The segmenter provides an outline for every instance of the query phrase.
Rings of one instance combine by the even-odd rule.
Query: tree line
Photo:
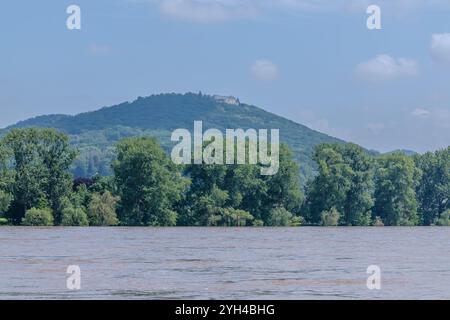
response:
[[[289,148],[283,143],[280,147],[279,172],[272,176],[260,176],[260,165],[175,165],[154,138],[148,137],[125,138],[116,145],[116,156],[111,165],[113,176],[73,177],[68,170],[77,157],[77,151],[72,148],[66,135],[53,129],[26,128],[13,130],[0,140],[0,224],[43,226],[110,226],[114,225],[137,226],[283,226],[314,225],[377,226],[450,225],[450,147],[421,155],[408,156],[400,152],[373,157],[356,144],[321,144],[316,147],[313,158],[317,165],[317,173],[302,189],[299,178],[299,168]]]

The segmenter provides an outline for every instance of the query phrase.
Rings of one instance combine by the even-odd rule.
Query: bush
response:
[[[399,226],[409,226],[407,227],[415,226],[417,223],[417,219],[416,221],[414,220],[403,218],[401,218],[399,222]]]
[[[22,219],[22,225],[29,226],[52,226],[53,224],[54,219],[51,210],[47,208],[42,209],[32,208],[28,210],[27,210],[24,217]]]
[[[84,209],[80,207],[67,207],[62,210],[62,218],[61,225],[66,226],[88,226],[89,224],[87,215]]]
[[[381,218],[382,217],[376,216],[373,222],[373,226],[379,227],[384,226],[384,224]]]
[[[270,226],[290,226],[292,222],[293,215],[283,207],[277,207],[270,210],[270,214],[267,221],[267,225]]]
[[[93,194],[92,199],[89,205],[88,210],[88,214],[89,224],[95,226],[106,226],[117,225],[119,222],[117,218],[116,211],[116,207],[118,200],[118,198],[111,195],[111,193],[107,191],[101,195],[97,193]]]
[[[6,212],[9,208],[10,204],[13,199],[12,195],[1,190],[0,191],[0,212]]]
[[[331,210],[328,210],[322,211],[321,216],[321,222],[323,226],[337,226],[339,223],[340,214],[334,206]]]
[[[260,227],[264,226],[264,222],[262,220],[258,219],[257,219],[253,221],[253,226],[256,227]]]
[[[8,225],[8,219],[4,218],[5,217],[0,217],[0,226],[7,225]]]
[[[450,209],[442,213],[439,219],[436,224],[436,225],[441,226],[450,226]]]
[[[302,226],[300,225],[304,224],[304,218],[300,216],[294,216],[291,220],[291,226]]]
[[[247,222],[251,222],[254,218],[249,212],[242,210],[231,208],[224,208],[220,210],[222,215],[223,222],[225,226],[246,226]]]

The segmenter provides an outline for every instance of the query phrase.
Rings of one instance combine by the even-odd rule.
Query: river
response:
[[[101,228],[66,228],[0,227],[0,299],[450,299],[450,228],[424,227],[316,228],[312,227],[280,228],[126,228],[119,227]],[[68,290],[66,283],[69,276],[66,272],[69,265],[80,266],[80,290]],[[380,289],[369,290],[366,284],[368,276],[367,267],[374,264],[380,268]]]

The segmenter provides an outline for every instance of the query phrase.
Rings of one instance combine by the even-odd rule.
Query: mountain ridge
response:
[[[182,94],[174,93],[166,93],[137,98],[136,100],[73,115],[56,114],[39,116],[18,122],[1,130],[0,135],[14,128],[35,127],[51,127],[66,133],[70,136],[72,144],[80,149],[80,156],[75,165],[74,174],[78,176],[90,175],[95,173],[104,174],[110,174],[108,161],[114,157],[113,145],[122,138],[137,135],[151,135],[157,138],[165,150],[169,150],[174,144],[170,140],[170,135],[173,130],[180,128],[185,128],[191,131],[195,120],[202,120],[204,129],[215,128],[222,130],[234,128],[252,129],[280,129],[280,141],[288,144],[293,151],[295,158],[300,165],[300,171],[303,182],[313,174],[315,166],[311,158],[314,146],[321,143],[344,143],[345,141],[311,129],[304,125],[252,105],[240,102],[238,98],[189,93]]]

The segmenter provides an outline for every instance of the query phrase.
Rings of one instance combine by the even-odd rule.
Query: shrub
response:
[[[270,213],[267,221],[267,225],[270,226],[290,226],[292,222],[293,215],[283,207],[277,207],[270,210]]]
[[[61,225],[66,226],[88,226],[89,224],[87,215],[84,209],[80,207],[75,207],[71,206],[73,207],[67,207],[62,210],[62,218]]]
[[[331,210],[328,210],[322,211],[321,216],[321,222],[323,226],[337,226],[339,223],[340,214],[334,206]]]
[[[401,218],[399,222],[399,226],[415,226],[417,224],[417,220],[412,220],[404,218]]]
[[[215,215],[213,214],[209,216],[207,220],[207,225],[210,226],[217,226],[220,222],[222,220],[222,216],[220,215]]]
[[[264,226],[264,222],[262,220],[258,219],[257,219],[253,221],[253,226],[256,227],[260,227]]]
[[[88,210],[88,214],[89,224],[95,226],[106,226],[117,225],[119,222],[117,218],[116,211],[116,207],[118,200],[118,198],[111,195],[111,193],[107,191],[101,195],[97,193],[93,194],[92,199],[89,205]]]
[[[4,218],[5,217],[0,217],[0,226],[4,225],[8,225],[8,219]]]
[[[373,226],[375,226],[379,227],[384,226],[384,224],[381,218],[382,217],[376,216],[373,222]]]
[[[291,226],[301,226],[304,222],[304,218],[300,216],[294,216],[291,220]]]
[[[436,225],[441,226],[450,226],[450,209],[442,213],[439,219],[436,224]]]
[[[254,218],[249,212],[242,210],[231,208],[224,208],[220,210],[222,215],[223,222],[225,226],[246,226],[248,222],[252,221]]]
[[[1,190],[0,191],[0,212],[6,212],[9,208],[10,204],[13,199],[12,195]]]
[[[52,226],[54,221],[53,217],[52,212],[49,208],[40,209],[34,208],[30,208],[32,209],[27,210],[24,217],[22,219],[22,225],[29,226]]]

